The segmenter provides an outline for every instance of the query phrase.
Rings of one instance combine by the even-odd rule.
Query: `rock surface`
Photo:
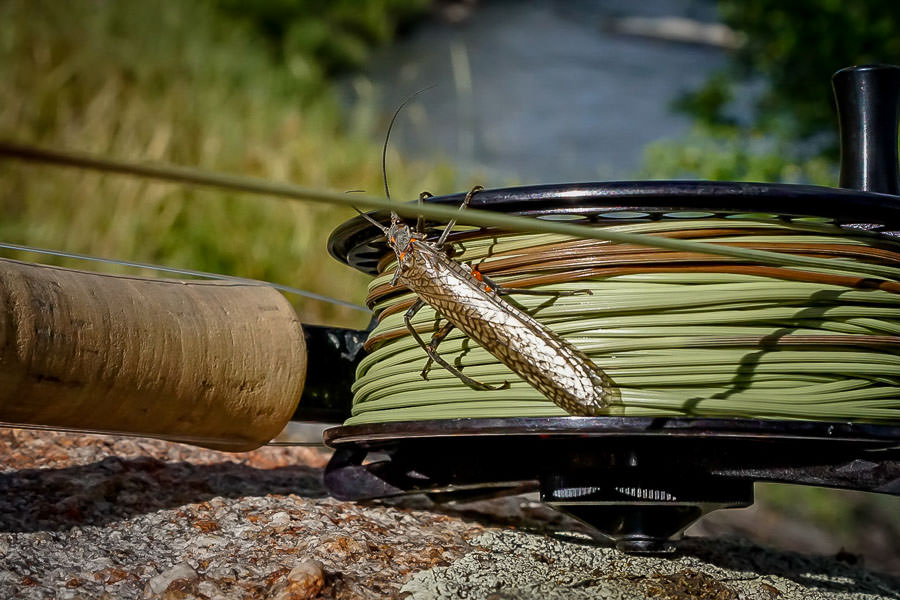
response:
[[[468,598],[534,600],[577,599],[642,600],[647,598],[729,600],[767,600],[775,598],[798,600],[834,600],[898,598],[900,593],[896,580],[873,576],[855,567],[837,564],[833,559],[769,551],[742,541],[693,539],[686,542],[678,556],[667,558],[625,555],[609,547],[567,536],[534,535],[516,531],[489,531],[471,542],[477,549],[448,565],[416,574],[402,587],[400,596],[410,600],[429,600],[441,598]]]
[[[402,506],[365,505],[335,501],[324,494],[320,472],[328,456],[316,450],[265,448],[251,453],[227,454],[160,441],[0,429],[0,454],[4,459],[4,472],[0,473],[0,598],[44,599],[57,598],[160,598],[295,599],[315,597],[361,599],[391,597],[412,573],[447,563],[470,550],[467,540],[485,531],[483,526],[469,520]]]
[[[689,541],[682,556],[672,559],[630,557],[571,533],[553,532],[574,525],[541,505],[513,498],[452,510],[411,499],[389,505],[342,502],[327,497],[320,480],[327,453],[308,449],[265,448],[250,453],[226,454],[162,441],[0,429],[0,598],[46,599],[55,598],[276,599],[335,598],[641,598],[729,600],[733,598],[900,598],[900,579],[874,574],[837,560],[763,549],[747,542],[701,539]]]

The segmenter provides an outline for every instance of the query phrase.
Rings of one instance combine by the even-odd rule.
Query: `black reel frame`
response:
[[[620,549],[632,552],[671,552],[681,531],[711,509],[752,505],[754,481],[806,484],[900,495],[900,426],[768,420],[622,417],[564,417],[552,418],[460,419],[335,427],[326,431],[325,442],[336,450],[324,476],[327,490],[338,499],[362,500],[425,492],[438,501],[456,501],[539,490],[542,501],[583,521],[614,540]],[[472,208],[584,223],[761,213],[786,220],[803,217],[823,217],[842,227],[867,230],[889,237],[900,237],[900,173],[897,144],[900,67],[874,65],[840,70],[833,79],[841,129],[841,189],[801,185],[686,181],[617,182],[549,185],[480,191],[472,200]],[[339,260],[373,275],[380,259],[389,251],[379,230],[358,216],[339,227],[329,239],[329,252]],[[322,416],[340,420],[350,414],[348,397],[325,391],[331,402]],[[458,206],[463,194],[427,199],[436,204]],[[361,338],[353,337],[351,364],[360,361]],[[346,353],[346,342],[333,339],[332,351]],[[386,224],[388,213],[374,213],[373,218]],[[304,411],[305,396],[295,420],[304,420]]]
[[[539,491],[542,501],[583,521],[615,542],[618,548],[632,552],[668,552],[675,549],[674,538],[699,517],[714,509],[752,505],[754,481],[817,485],[900,495],[900,427],[844,423],[788,422],[754,420],[623,417],[558,417],[550,418],[456,419],[340,427],[326,430],[325,442],[336,449],[325,473],[326,488],[340,500],[364,500],[424,492],[437,501],[468,501],[503,495]]]

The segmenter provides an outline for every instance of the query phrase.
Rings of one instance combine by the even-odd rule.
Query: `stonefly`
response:
[[[449,222],[436,242],[428,242],[420,221],[415,231],[392,212],[390,227],[385,227],[364,213],[359,213],[384,232],[388,243],[396,253],[398,265],[390,285],[403,284],[419,297],[403,317],[407,328],[429,357],[421,375],[426,378],[433,361],[438,363],[475,390],[503,389],[509,386],[508,381],[499,386],[489,386],[466,375],[443,359],[437,352],[438,344],[456,327],[559,406],[572,415],[587,416],[597,415],[620,400],[619,390],[612,380],[582,352],[530,316],[500,297],[512,293],[535,295],[573,295],[590,291],[549,291],[510,289],[497,284],[473,267],[467,267],[451,259],[444,244],[456,221]],[[411,323],[411,318],[427,303],[448,321],[434,334],[427,345]],[[468,205],[473,195],[481,190],[480,186],[472,189],[466,196],[461,209]]]

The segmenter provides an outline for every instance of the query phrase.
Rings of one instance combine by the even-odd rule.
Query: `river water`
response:
[[[628,179],[641,166],[643,146],[652,141],[684,135],[691,120],[672,111],[671,104],[680,94],[699,85],[708,74],[725,63],[724,49],[706,44],[675,42],[614,32],[609,25],[627,17],[680,17],[715,23],[715,3],[689,0],[609,1],[604,2],[536,0],[514,2],[496,1],[477,4],[468,17],[458,24],[434,18],[376,57],[367,75],[377,89],[383,113],[388,114],[413,92],[431,86],[436,86],[418,97],[400,114],[391,144],[405,155],[433,161],[447,160],[468,176],[477,173],[497,184]]]

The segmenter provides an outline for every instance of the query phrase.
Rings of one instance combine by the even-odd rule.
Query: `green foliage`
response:
[[[646,146],[644,154],[644,165],[638,176],[644,178],[665,178],[669,179],[692,178],[715,180],[802,183],[833,186],[838,179],[837,164],[826,157],[799,158],[793,155],[784,143],[778,143],[760,134],[734,126],[710,127],[699,125],[685,139],[657,142]]]
[[[900,63],[900,3],[893,0],[861,0],[855,3],[838,0],[799,0],[794,2],[719,0],[719,8],[724,22],[745,36],[746,42],[735,52],[727,68],[711,75],[703,86],[679,99],[675,108],[694,117],[697,125],[686,140],[658,142],[647,147],[642,175],[646,177],[686,177],[835,185],[837,181],[837,126],[830,85],[831,75],[840,68],[857,64]],[[750,116],[737,117],[736,103],[740,95],[749,93],[755,97]]]
[[[831,135],[836,127],[830,102],[830,75],[840,68],[859,64],[882,63],[900,64],[900,3],[893,0],[862,0],[855,2],[836,0],[800,0],[789,2],[774,0],[719,0],[720,12],[725,23],[746,36],[746,43],[739,48],[730,69],[711,77],[705,86],[682,102],[681,106],[706,123],[728,123],[727,109],[736,83],[760,78],[766,85],[758,100],[753,122],[759,129],[794,139],[819,134]]]
[[[362,67],[372,48],[386,44],[394,38],[396,32],[422,16],[430,5],[429,0],[369,0],[365,2],[354,0],[264,0],[248,3],[241,0],[217,0],[217,5],[227,14],[245,21],[262,34],[279,57],[296,72],[317,72],[323,78]]]

